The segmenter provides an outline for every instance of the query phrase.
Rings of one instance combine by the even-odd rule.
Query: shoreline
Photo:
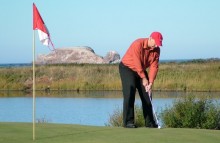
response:
[[[77,98],[81,97],[83,98],[87,97],[110,98],[122,98],[123,96],[123,94],[121,90],[104,90],[106,91],[100,90],[84,90],[80,91],[72,90],[53,90],[49,92],[47,92],[40,90],[38,90],[35,92],[37,97],[77,97]],[[209,92],[205,91],[166,91],[159,91],[153,90],[154,96],[154,98],[167,98],[180,97],[188,95],[195,95],[199,97],[208,96],[212,97],[213,98],[219,98],[220,92],[220,91]],[[3,97],[31,97],[33,96],[33,92],[32,91],[28,92],[20,91],[22,90],[0,90],[0,98]],[[139,95],[137,91],[136,94],[136,98],[139,98]]]
[[[216,62],[220,61],[220,58],[208,58],[204,59],[200,58],[198,59],[167,59],[161,60],[160,59],[159,64],[170,63],[193,63],[191,62],[195,63],[208,62]],[[26,63],[0,63],[0,68],[6,68],[23,67],[32,67],[32,62],[28,62]],[[88,64],[86,63],[61,63],[59,64],[36,64],[36,66],[40,66],[55,65],[69,65],[80,64],[78,65],[83,64]],[[110,65],[108,64],[103,64],[104,65]],[[118,64],[120,63],[116,63],[114,64]],[[98,65],[102,65],[102,64],[98,64]],[[93,64],[96,65],[96,63]]]
[[[102,92],[100,91],[109,92],[116,91],[120,92],[123,90],[111,90],[113,89],[107,90],[98,89],[94,90],[83,90],[67,89],[68,90],[62,89],[64,90],[60,89],[61,90],[57,89],[50,89],[49,91],[45,90],[42,90],[38,89],[34,91],[39,92],[43,92],[47,93],[54,92],[85,92],[98,91]],[[169,90],[164,89],[160,90],[155,89],[157,90],[151,90],[154,92],[220,92],[220,90],[188,90],[190,91],[186,90],[175,90],[169,89],[171,90],[167,89]],[[27,91],[16,89],[0,89],[0,92],[20,92],[29,93],[33,91],[31,90]]]

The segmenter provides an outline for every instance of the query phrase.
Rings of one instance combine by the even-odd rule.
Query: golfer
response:
[[[145,126],[151,128],[157,128],[158,126],[153,116],[152,105],[149,97],[148,92],[150,92],[158,71],[158,65],[160,53],[160,46],[162,46],[162,42],[163,38],[161,32],[152,32],[149,38],[141,38],[134,41],[130,46],[121,61],[119,65],[119,70],[122,84],[123,98],[124,98],[123,105],[123,122],[125,128],[136,128],[134,117],[134,106],[136,90],[137,89],[139,93],[140,98],[142,102],[143,113],[145,121]],[[149,67],[149,73],[145,70]]]

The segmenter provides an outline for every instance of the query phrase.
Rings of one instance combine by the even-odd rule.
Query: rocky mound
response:
[[[120,56],[116,51],[112,51],[108,52],[106,56],[104,58],[96,54],[92,48],[91,47],[83,46],[84,47],[79,47],[63,48],[59,48],[46,55],[44,54],[39,55],[38,54],[36,63],[39,64],[51,64],[70,63],[86,63],[95,64],[112,63],[118,63],[120,60]]]

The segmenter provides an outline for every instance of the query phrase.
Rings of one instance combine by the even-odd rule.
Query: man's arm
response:
[[[134,44],[133,51],[133,58],[135,69],[135,70],[142,79],[146,79],[146,78],[143,67],[141,61],[141,52],[142,48],[141,46],[140,48],[141,44],[136,44],[135,46]]]
[[[159,68],[159,63],[160,49],[159,48],[154,50],[156,50],[155,53],[156,51],[155,55],[155,59],[154,60],[151,64],[149,68],[149,82],[153,84],[153,83],[156,78],[157,73]]]
[[[151,64],[149,68],[149,75],[148,73],[149,77],[149,83],[146,87],[146,91],[150,91],[154,82],[154,81],[156,78],[158,71],[159,67],[159,63],[160,49],[159,48],[154,52],[156,52],[155,57],[155,59]]]

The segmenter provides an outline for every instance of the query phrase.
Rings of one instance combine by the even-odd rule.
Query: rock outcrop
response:
[[[108,52],[106,56],[103,58],[104,63],[119,63],[120,61],[120,55],[115,51],[111,51],[109,52]]]
[[[37,56],[37,60],[36,63],[39,64],[50,64],[69,63],[84,63],[97,64],[112,63],[116,63],[120,61],[120,56],[116,51],[112,51],[108,52],[106,56],[104,58],[96,54],[92,48],[86,46],[82,46],[83,47],[60,48],[59,48],[54,51],[53,51],[47,55],[42,54]]]

